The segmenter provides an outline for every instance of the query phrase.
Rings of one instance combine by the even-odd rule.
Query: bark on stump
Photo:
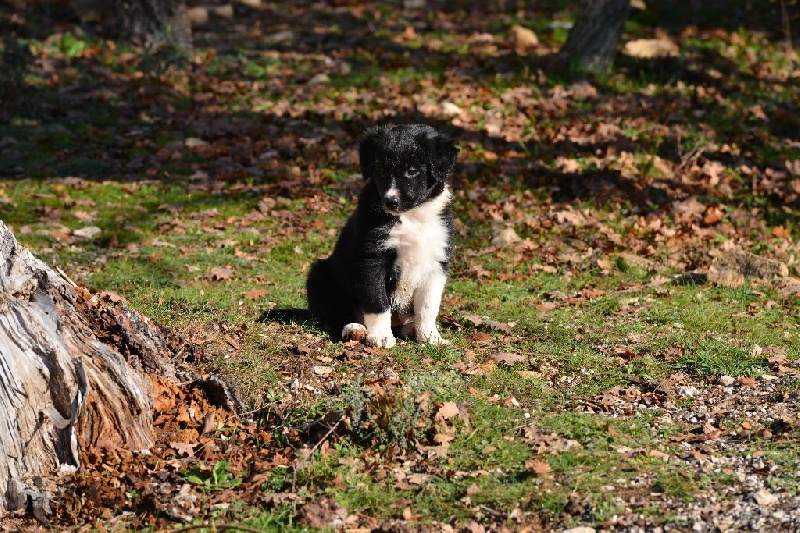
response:
[[[617,46],[626,20],[631,10],[630,0],[586,0],[582,10],[568,36],[567,41],[561,49],[561,54],[567,56],[573,68],[597,74],[605,74],[611,70],[617,50]]]
[[[41,521],[48,505],[41,492],[41,478],[52,479],[63,473],[75,472],[80,463],[79,450],[89,445],[112,448],[120,446],[131,450],[147,449],[153,444],[151,373],[174,378],[174,367],[161,355],[169,351],[161,328],[123,305],[111,306],[103,304],[86,289],[75,286],[66,278],[33,256],[31,252],[18,244],[8,227],[0,220],[0,451],[0,512],[21,507],[30,508]]]

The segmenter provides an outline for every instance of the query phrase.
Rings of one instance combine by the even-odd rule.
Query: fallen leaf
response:
[[[503,247],[508,247],[513,244],[519,242],[521,239],[512,227],[499,227],[501,228],[496,228],[491,242],[492,246]]]
[[[223,281],[232,280],[234,275],[234,271],[232,268],[224,267],[213,267],[209,272],[204,278],[213,281]]]
[[[329,375],[335,370],[332,367],[324,365],[315,365],[313,368],[314,373],[320,376],[324,376]]]
[[[722,212],[720,208],[716,206],[710,206],[706,211],[703,218],[703,224],[708,226],[713,225],[721,221],[723,216]]]
[[[267,295],[267,291],[263,289],[252,289],[243,293],[243,297],[247,299],[254,300],[259,299]]]
[[[205,416],[201,432],[201,434],[207,434],[213,432],[216,428],[216,423],[215,416],[212,411]]]
[[[530,473],[538,475],[546,474],[551,472],[552,470],[551,466],[547,463],[543,461],[535,459],[531,459],[525,462],[525,469]]]
[[[779,238],[789,239],[791,237],[791,233],[788,229],[781,226],[773,227],[771,231],[772,236]]]
[[[450,401],[452,402],[444,402],[437,412],[435,418],[439,421],[443,421],[451,419],[459,414],[459,409],[457,403]]]
[[[502,352],[490,355],[491,359],[499,363],[504,364],[508,366],[512,366],[517,363],[525,362],[527,359],[527,357],[519,354],[510,353],[506,352]]]
[[[639,39],[628,41],[623,48],[623,52],[627,55],[634,57],[646,59],[662,57],[677,56],[679,51],[678,45],[669,39],[663,38],[655,39]]]

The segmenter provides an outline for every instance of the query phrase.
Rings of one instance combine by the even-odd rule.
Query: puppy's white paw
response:
[[[382,348],[391,348],[395,346],[396,340],[394,336],[390,333],[387,335],[380,335],[368,334],[366,338],[365,342],[368,346]]]
[[[438,331],[435,329],[429,332],[417,331],[417,341],[439,346],[448,344],[451,342],[448,340],[443,338]]]
[[[341,335],[343,342],[354,341],[363,342],[367,335],[367,328],[363,325],[359,323],[348,323],[343,328]]]

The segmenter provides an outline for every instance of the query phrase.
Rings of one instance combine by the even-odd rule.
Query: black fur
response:
[[[348,219],[330,256],[313,263],[307,279],[307,294],[310,314],[337,340],[345,324],[356,322],[362,323],[363,313],[383,313],[391,307],[391,298],[400,275],[395,266],[396,250],[383,247],[390,232],[399,219],[398,215],[435,198],[442,193],[453,170],[458,150],[450,139],[429,126],[414,124],[375,126],[366,132],[359,146],[360,164],[365,183],[355,211]],[[453,221],[449,201],[439,214],[447,230],[446,259],[440,266],[446,273],[452,254]],[[392,183],[399,193],[396,203],[388,201],[385,195]],[[404,313],[408,309],[392,309],[393,313]]]

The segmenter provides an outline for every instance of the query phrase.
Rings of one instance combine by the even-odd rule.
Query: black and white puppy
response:
[[[427,125],[411,124],[378,126],[367,130],[359,146],[360,166],[366,183],[360,195],[355,212],[349,217],[330,256],[313,263],[307,279],[307,294],[310,313],[333,335],[341,335],[344,340],[365,337],[365,343],[372,346],[390,348],[396,343],[392,328],[393,322],[410,326],[412,317],[416,341],[437,344],[446,343],[438,331],[436,321],[453,249],[453,221],[451,209],[451,192],[447,182],[454,168],[458,150],[449,138]]]

